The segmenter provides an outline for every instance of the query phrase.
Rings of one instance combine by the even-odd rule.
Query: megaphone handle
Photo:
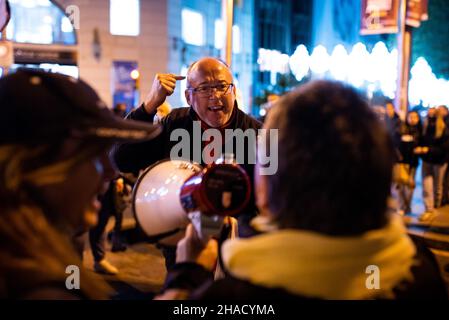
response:
[[[204,214],[199,211],[195,211],[190,213],[189,214],[189,218],[199,237],[202,242],[206,243],[212,236],[218,236],[220,231],[222,227],[224,218],[219,216],[208,216]]]

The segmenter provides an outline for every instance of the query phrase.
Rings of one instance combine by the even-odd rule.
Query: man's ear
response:
[[[191,100],[191,95],[190,90],[185,90],[185,97],[188,105],[190,106],[192,105]]]

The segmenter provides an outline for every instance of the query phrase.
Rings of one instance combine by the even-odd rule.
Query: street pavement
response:
[[[161,253],[154,244],[143,242],[133,244],[129,246],[126,251],[118,252],[110,252],[111,246],[108,240],[106,243],[106,259],[120,270],[117,275],[101,275],[113,288],[116,292],[116,299],[151,299],[162,287],[166,275],[165,260]],[[85,267],[93,272],[93,259],[87,239],[86,234],[86,244],[83,256],[83,262]],[[123,228],[128,229],[135,227],[135,222],[130,210],[126,210],[124,215]],[[111,218],[106,229],[108,231],[112,230],[115,220]]]

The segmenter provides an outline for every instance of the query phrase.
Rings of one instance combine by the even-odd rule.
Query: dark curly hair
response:
[[[387,132],[365,101],[353,88],[339,82],[317,81],[305,85],[285,96],[270,113],[268,121],[268,128],[279,128],[279,163],[277,173],[268,177],[270,209],[281,228],[295,228],[313,231],[331,235],[356,235],[366,231],[383,227],[387,221],[387,200],[390,190],[393,160],[392,144]]]

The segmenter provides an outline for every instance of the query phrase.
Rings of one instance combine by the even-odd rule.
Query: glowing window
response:
[[[217,49],[222,49],[225,41],[225,29],[223,21],[220,19],[216,19],[215,22],[215,37],[214,42],[216,50]]]
[[[204,45],[204,19],[201,13],[188,9],[182,9],[182,37],[185,42],[189,44],[194,45],[200,46]]]
[[[51,44],[59,44],[72,45],[76,44],[76,35],[72,23],[61,8],[48,0],[10,0],[11,10],[11,19],[6,29],[6,33],[7,39],[20,43]]]
[[[215,34],[214,45],[216,49],[222,49],[226,40],[225,39],[226,35],[225,28],[225,26],[222,19],[216,19],[215,22]],[[241,35],[239,26],[235,25],[232,27],[232,31],[233,37],[232,36],[233,48],[233,53],[240,53],[241,51]]]
[[[188,107],[188,104],[185,97],[185,91],[187,87],[187,80],[183,80],[181,81],[180,82],[180,96],[181,102],[183,107]],[[180,73],[179,74],[181,75],[185,75],[186,77],[187,73],[188,67],[184,65],[181,69]]]
[[[232,51],[233,49],[233,53],[240,53],[241,51],[241,35],[239,26],[235,25],[232,27],[232,31],[233,39],[232,37],[233,46]]]
[[[110,0],[110,32],[112,35],[133,36],[138,36],[140,32],[140,4],[139,0]]]

